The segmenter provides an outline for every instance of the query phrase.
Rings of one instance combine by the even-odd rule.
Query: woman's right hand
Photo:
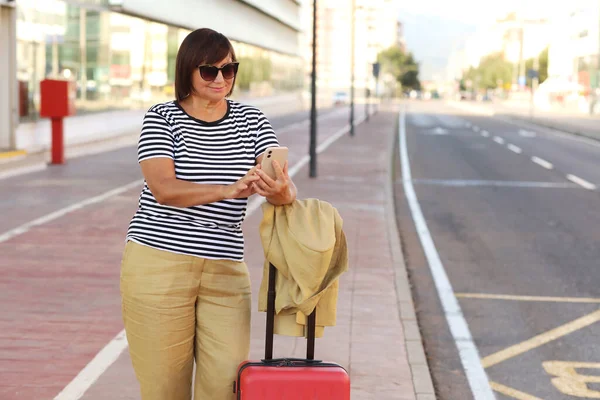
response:
[[[261,179],[255,171],[260,168],[259,164],[248,171],[246,175],[234,183],[230,185],[224,186],[224,199],[229,199],[246,198],[250,196],[255,193],[254,187],[253,183]]]

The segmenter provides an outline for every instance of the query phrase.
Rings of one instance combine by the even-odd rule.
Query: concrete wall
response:
[[[0,113],[0,151],[5,150],[14,150],[16,146],[13,133],[17,122],[17,88],[16,65],[16,10],[12,7],[0,5]]]

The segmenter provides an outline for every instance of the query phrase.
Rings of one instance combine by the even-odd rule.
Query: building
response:
[[[566,12],[556,18],[555,24],[561,30],[555,30],[549,50],[548,59],[548,73],[549,77],[580,84],[588,89],[600,87],[598,62],[600,57],[600,4],[596,1],[586,1],[572,7]]]
[[[405,35],[404,34],[404,25],[401,21],[397,21],[397,45],[403,52],[407,51]]]
[[[302,91],[304,64],[299,40],[301,32],[300,15],[301,5],[298,0],[187,0],[153,1],[150,8],[146,0],[1,0],[0,73],[13,78],[8,86],[0,86],[0,149],[9,150],[22,149],[33,151],[48,148],[50,135],[47,121],[39,120],[40,81],[46,78],[74,79],[77,88],[76,99],[77,116],[69,118],[65,129],[66,141],[92,140],[117,133],[115,124],[123,129],[139,129],[140,117],[152,103],[174,99],[175,60],[179,44],[188,33],[197,28],[208,27],[221,32],[232,40],[240,65],[235,94],[238,98],[255,98]],[[98,136],[72,130],[72,126],[86,127],[85,121],[100,121],[99,113],[107,113],[113,121],[112,127],[98,127]]]
[[[398,21],[398,8],[396,0],[319,0],[317,4],[317,84],[319,92],[332,92],[341,91],[349,93],[352,70],[352,19],[354,15],[354,52],[355,60],[354,64],[355,86],[358,96],[363,96],[366,88],[376,89],[371,70],[379,52],[392,46],[403,44],[402,28]],[[312,1],[307,1],[303,21],[307,34],[303,42],[305,57],[307,61],[306,77],[310,79],[312,51]],[[353,14],[353,4],[355,9]]]

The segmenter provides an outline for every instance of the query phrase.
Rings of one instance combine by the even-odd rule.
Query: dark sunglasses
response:
[[[201,76],[203,80],[208,81],[213,81],[217,78],[219,71],[221,71],[224,79],[230,79],[234,78],[238,70],[239,62],[233,62],[224,65],[220,68],[215,66],[209,65],[202,65],[198,66],[199,71]]]

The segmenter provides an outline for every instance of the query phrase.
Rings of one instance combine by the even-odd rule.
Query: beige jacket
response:
[[[335,326],[339,283],[337,278],[348,269],[348,258],[346,240],[342,227],[343,222],[337,210],[329,203],[315,199],[295,200],[291,205],[275,206],[265,202],[262,207],[263,217],[259,229],[264,251],[265,259],[259,297],[259,311],[267,311],[267,298],[269,262],[273,263],[277,270],[274,332],[281,335],[292,336],[306,336],[306,318],[317,306],[316,337],[322,337],[325,326]]]

